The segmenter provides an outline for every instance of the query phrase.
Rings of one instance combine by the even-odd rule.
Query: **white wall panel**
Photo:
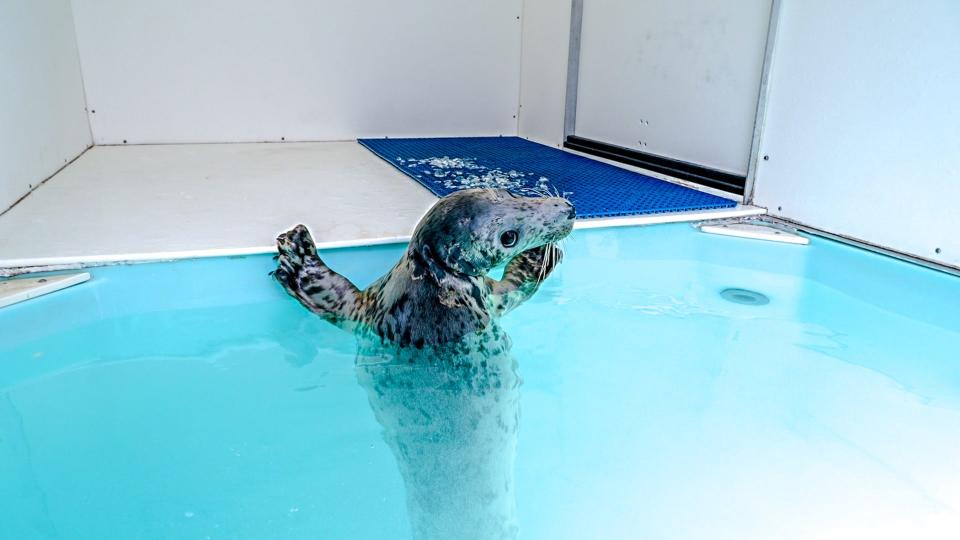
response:
[[[81,55],[94,136],[97,143],[183,142],[346,139],[362,136],[515,134],[519,87],[521,0],[338,1],[326,0],[162,0],[73,0]]]
[[[744,176],[748,166],[771,4],[771,0],[660,0],[639,2],[632,0],[584,0],[576,127],[577,135]]]
[[[1,0],[0,5],[0,127],[0,213],[90,145],[90,141],[75,35],[69,0]]]
[[[542,143],[558,146],[563,143],[565,96],[570,30],[571,0],[523,0],[523,13],[522,71],[521,78],[519,130],[520,135]]]
[[[770,157],[758,162],[754,200],[777,214],[823,229],[949,264],[960,265],[960,107],[960,2],[953,0],[923,0],[912,2],[885,0],[783,0],[772,67],[761,153]]]

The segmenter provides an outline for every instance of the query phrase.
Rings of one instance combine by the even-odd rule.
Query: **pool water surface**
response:
[[[0,311],[0,538],[395,538],[457,536],[543,538],[763,539],[812,538],[960,538],[960,279],[817,238],[803,247],[700,234],[687,224],[575,231],[567,242],[565,260],[535,297],[502,320],[513,350],[491,362],[482,377],[453,368],[358,365],[356,339],[311,315],[266,276],[274,261],[260,256],[93,268],[91,282]],[[393,266],[403,245],[324,251],[328,264],[363,287]],[[769,302],[730,302],[727,288],[761,293]]]

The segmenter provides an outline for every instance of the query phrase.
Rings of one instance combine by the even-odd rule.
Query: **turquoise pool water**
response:
[[[485,532],[499,519],[504,534],[528,538],[780,539],[785,538],[960,538],[960,279],[818,239],[805,248],[699,234],[687,225],[576,231],[568,242],[565,261],[536,297],[503,320],[513,340],[512,363],[502,365],[495,391],[457,383],[455,373],[417,374],[424,390],[396,396],[355,365],[356,340],[304,311],[265,276],[273,263],[267,256],[97,268],[88,284],[0,311],[0,538],[409,538],[413,530],[444,529],[459,517]],[[390,268],[403,248],[392,246],[326,252],[329,265],[364,285]],[[767,305],[740,305],[721,299],[720,290],[733,287],[759,291],[771,299]],[[412,411],[432,419],[419,430],[398,431]]]

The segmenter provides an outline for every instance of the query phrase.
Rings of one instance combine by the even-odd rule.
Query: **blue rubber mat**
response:
[[[363,139],[358,142],[439,196],[472,187],[498,187],[523,195],[563,194],[575,204],[578,217],[585,218],[638,215],[734,207],[733,201],[684,187],[516,137],[469,137],[461,138]]]

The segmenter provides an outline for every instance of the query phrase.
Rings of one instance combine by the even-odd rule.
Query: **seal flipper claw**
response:
[[[500,281],[493,281],[492,286],[493,295],[492,299],[493,307],[500,315],[507,313],[527,300],[537,291],[542,283],[562,260],[563,253],[555,244],[546,244],[520,253],[509,262]]]
[[[278,257],[278,267],[272,274],[288,293],[313,312],[334,323],[340,325],[353,321],[357,302],[360,292],[348,279],[332,270],[320,259],[314,242],[307,228],[301,224],[277,237]]]

